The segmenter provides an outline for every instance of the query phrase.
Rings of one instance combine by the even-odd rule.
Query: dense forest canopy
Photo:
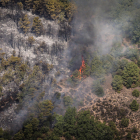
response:
[[[9,7],[7,8],[13,9],[15,7],[19,9],[20,10],[24,9],[26,10],[30,10],[34,13],[39,15],[53,20],[65,18],[71,21],[76,10],[76,7],[74,3],[69,1],[70,0],[24,0],[1,0],[0,5],[4,7]]]

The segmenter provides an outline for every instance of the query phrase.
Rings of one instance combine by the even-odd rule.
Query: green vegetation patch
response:
[[[129,123],[129,119],[125,118],[122,118],[121,122],[121,126],[126,127],[128,127]]]
[[[71,106],[73,102],[73,99],[69,96],[64,96],[63,99],[64,105],[67,106]]]
[[[115,91],[120,92],[122,90],[123,84],[123,80],[121,76],[119,75],[115,75],[112,82],[112,86]]]
[[[137,65],[133,62],[131,62],[127,64],[123,71],[123,75],[122,76],[124,83],[124,85],[128,88],[129,88],[133,85],[131,84],[137,84],[139,79],[139,69]]]
[[[133,111],[137,111],[139,109],[139,105],[136,100],[133,100],[131,104],[130,105],[130,109]]]
[[[132,92],[132,95],[134,95],[132,96],[139,97],[140,92],[136,89]]]
[[[104,91],[102,87],[101,86],[99,81],[95,81],[92,86],[92,92],[96,94],[96,95],[100,97],[104,96]]]

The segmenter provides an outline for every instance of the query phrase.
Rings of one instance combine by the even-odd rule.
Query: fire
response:
[[[80,76],[78,77],[81,81],[81,74],[83,73],[86,66],[85,63],[83,56],[82,57],[82,65],[81,65],[79,70],[80,74]],[[71,77],[73,76],[72,74]]]
[[[79,70],[80,74],[79,80],[80,79],[81,81],[81,75],[83,72],[86,66],[85,63],[83,56],[82,57],[82,64]]]

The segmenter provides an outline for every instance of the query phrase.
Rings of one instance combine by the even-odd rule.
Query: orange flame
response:
[[[80,76],[78,77],[81,81],[81,74],[83,73],[86,66],[85,63],[83,56],[82,57],[82,65],[81,65],[79,70],[80,74]],[[73,76],[72,74],[71,77]]]
[[[82,64],[79,70],[80,74],[79,80],[80,79],[81,81],[81,75],[83,72],[86,66],[85,63],[83,56],[82,57]]]

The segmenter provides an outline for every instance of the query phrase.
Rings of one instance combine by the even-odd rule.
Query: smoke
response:
[[[121,12],[117,12],[119,13],[119,22],[116,18],[116,20],[112,20],[112,16],[116,14],[115,12],[110,13],[115,7],[118,4],[116,0],[111,1],[109,0],[106,1],[102,0],[97,1],[95,0],[87,0],[89,1],[83,0],[75,0],[75,2],[77,6],[77,12],[74,17],[72,24],[73,28],[72,29],[72,35],[71,39],[69,43],[69,50],[67,55],[72,62],[74,60],[73,64],[75,64],[71,68],[71,70],[79,69],[80,65],[81,67],[82,56],[86,57],[87,53],[93,56],[94,52],[98,51],[99,55],[101,55],[108,54],[112,48],[113,44],[118,43],[122,44],[122,39],[124,36],[125,32],[121,29],[122,25],[125,25],[125,29],[126,28],[130,26],[129,20],[133,20],[133,19],[128,13],[126,16],[126,12],[121,9],[120,8]]]
[[[92,100],[92,104],[93,103],[96,97],[92,94],[91,88],[94,78],[89,77],[80,83],[79,84],[76,88],[74,87],[70,87],[67,83],[65,79],[69,79],[70,73],[76,69],[79,69],[81,65],[82,61],[82,55],[86,60],[87,54],[94,55],[94,52],[98,51],[98,52],[101,56],[105,54],[108,54],[112,48],[112,45],[117,42],[123,43],[122,42],[122,38],[124,34],[120,29],[120,24],[116,21],[111,21],[107,16],[107,14],[111,11],[112,7],[116,5],[116,0],[98,0],[100,1],[94,0],[75,0],[75,2],[77,6],[77,11],[71,24],[72,26],[71,39],[68,43],[68,48],[65,49],[64,54],[62,54],[62,58],[58,65],[50,72],[48,76],[46,76],[46,79],[44,83],[44,87],[41,86],[40,89],[45,91],[45,96],[43,100],[50,99],[52,99],[55,92],[58,91],[61,93],[61,100],[59,101],[60,107],[59,109],[55,108],[56,113],[59,113],[59,111],[65,109],[63,105],[63,96],[64,96],[68,93],[67,95],[71,95],[74,100],[74,105],[78,107],[78,102],[79,102],[85,98],[88,98],[85,100]],[[17,126],[14,124],[17,129],[24,123],[22,122],[26,119],[28,112],[25,110],[29,108],[23,107],[23,111],[22,109],[18,114],[16,119],[14,119],[18,122]],[[123,19],[121,23],[122,24],[133,18],[128,15],[127,17],[123,12],[120,15],[121,19]],[[50,86],[52,79],[51,81],[51,77],[56,78],[56,82],[59,86],[54,87],[54,88]],[[57,77],[55,77],[55,73],[59,70],[61,74]],[[59,81],[64,80],[64,85],[61,85]],[[30,103],[31,105],[30,106],[34,105],[34,100]],[[71,61],[72,65],[69,65]],[[69,67],[72,71],[70,72]],[[85,104],[84,105],[87,103],[84,100]],[[129,26],[129,22],[128,25],[126,26]],[[57,100],[56,105],[58,102]],[[45,39],[47,38],[42,38]],[[49,41],[50,43],[50,38]],[[44,88],[47,87],[46,89]]]
[[[115,43],[117,43],[122,44],[123,38],[125,34],[125,33],[121,28],[123,24],[127,27],[130,26],[129,20],[133,20],[133,16],[132,18],[128,13],[126,17],[126,12],[120,8],[121,12],[119,12],[118,19],[114,20],[112,17],[117,13],[112,13],[110,12],[114,10],[112,9],[118,6],[117,0],[106,0],[108,1],[100,0],[99,1],[93,0],[75,0],[74,2],[76,3],[77,7],[77,11],[71,24],[72,26],[71,39],[68,43],[68,48],[65,52],[68,59],[69,67],[72,71],[79,69],[82,63],[82,56],[83,56],[85,60],[88,54],[89,54],[94,57],[94,52],[98,52],[99,57],[110,53],[111,49],[113,48]],[[94,77],[91,78],[87,80],[90,81],[90,84],[85,82],[78,85],[79,89],[74,92],[74,96],[77,96],[77,98],[82,99],[89,95],[87,94],[91,92],[91,88],[92,84],[95,79]],[[95,97],[90,97],[94,100],[95,100]],[[119,50],[118,54],[122,52],[120,51]],[[108,15],[111,14],[113,15]]]

